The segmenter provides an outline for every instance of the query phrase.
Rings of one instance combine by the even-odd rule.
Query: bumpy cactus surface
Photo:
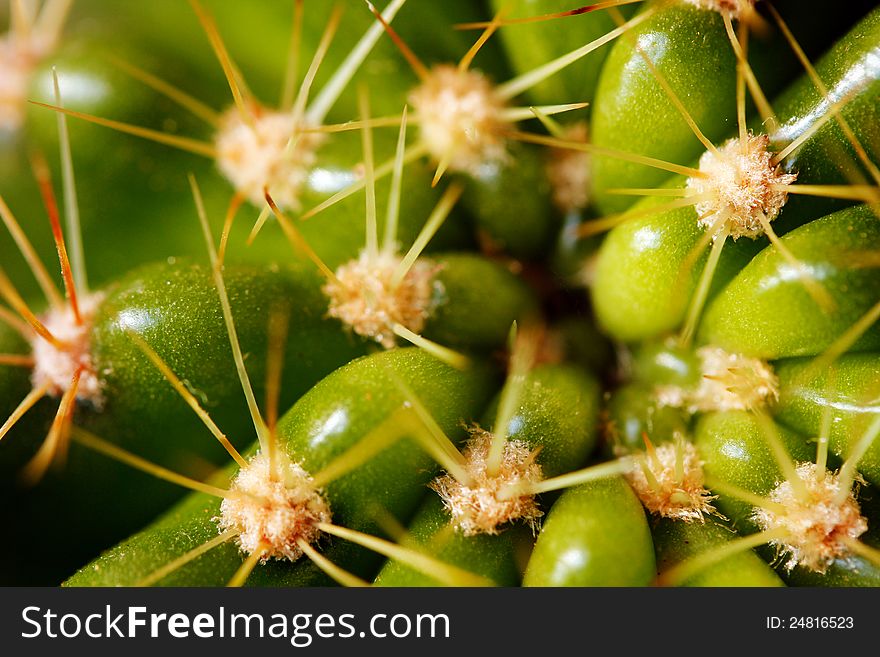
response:
[[[782,0],[615,0],[580,6],[568,0],[413,0],[292,2],[45,0],[3,3],[0,74],[0,460],[4,536],[0,551],[0,584],[77,586],[650,586],[880,586],[880,11],[873,2],[826,3]]]

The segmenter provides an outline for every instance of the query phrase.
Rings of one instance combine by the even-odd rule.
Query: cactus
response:
[[[861,0],[840,8],[821,27],[792,0],[615,0],[577,7],[556,0],[348,3],[171,1],[110,11],[102,0],[43,0],[32,15],[13,2],[0,54],[0,321],[0,466],[6,498],[0,522],[24,536],[54,518],[54,545],[0,545],[0,583],[57,585],[440,586],[876,586],[880,580],[878,369],[880,365],[880,120],[880,10]]]

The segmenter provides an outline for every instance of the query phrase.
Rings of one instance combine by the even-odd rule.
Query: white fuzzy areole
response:
[[[410,95],[410,101],[418,115],[422,139],[433,158],[438,162],[448,160],[450,170],[476,174],[487,164],[507,161],[508,156],[503,132],[507,125],[501,115],[506,103],[496,92],[495,88],[485,75],[476,71],[459,71],[456,66],[440,65],[431,69],[429,76]]]
[[[82,369],[77,390],[77,399],[89,403],[98,408],[103,407],[104,399],[102,381],[95,367],[90,347],[90,334],[95,313],[105,297],[101,292],[82,296],[78,299],[82,324],[77,324],[73,311],[70,305],[48,311],[40,319],[49,332],[66,346],[61,350],[36,334],[31,341],[34,365],[31,379],[35,389],[49,383],[48,395],[61,396],[70,388],[75,372]]]
[[[466,486],[447,473],[436,478],[429,486],[440,495],[456,529],[466,536],[481,534],[497,535],[502,525],[518,520],[524,520],[535,532],[542,514],[534,495],[530,494],[508,497],[502,497],[500,493],[513,487],[538,483],[543,479],[542,467],[534,461],[535,453],[522,441],[508,440],[505,446],[500,471],[495,475],[489,475],[487,462],[493,435],[477,426],[473,426],[463,454],[466,463],[465,467],[473,482],[470,486]]]
[[[549,161],[547,165],[547,171],[552,190],[552,199],[557,208],[565,213],[583,210],[589,203],[589,191],[591,171],[589,154],[584,151],[553,147],[548,152]],[[587,122],[580,121],[566,128],[563,138],[569,141],[587,143],[588,139]]]
[[[706,176],[696,176],[688,178],[686,185],[690,193],[708,197],[694,204],[699,218],[699,223],[703,228],[713,231],[713,238],[718,237],[724,228],[734,240],[744,237],[755,239],[765,233],[760,214],[772,222],[778,215],[787,200],[787,193],[777,187],[792,184],[797,179],[797,174],[785,173],[779,165],[774,165],[772,161],[774,154],[768,150],[769,137],[765,135],[756,136],[750,133],[744,141],[737,138],[726,141],[716,152],[706,151],[700,158],[699,169]]]
[[[298,464],[279,451],[277,455],[276,476],[270,476],[270,461],[267,455],[258,453],[233,481],[230,490],[244,495],[225,498],[221,504],[221,515],[216,519],[222,531],[234,530],[238,532],[237,541],[242,551],[251,555],[258,550],[264,550],[262,562],[274,559],[296,561],[303,553],[298,544],[300,539],[311,545],[322,536],[317,524],[331,522],[332,517],[328,503],[315,488],[311,476]]]
[[[754,9],[755,0],[685,0],[687,3],[697,7],[716,11],[720,13],[728,13],[734,18],[739,18],[743,13],[750,12]]]
[[[399,285],[393,286],[393,278],[401,260],[399,256],[384,250],[374,258],[364,249],[357,258],[342,265],[335,272],[337,280],[329,280],[322,289],[329,300],[328,315],[340,320],[358,334],[373,340],[390,349],[396,345],[395,324],[399,324],[416,333],[421,332],[437,298],[442,294],[441,284],[435,279],[440,267],[425,259],[417,259]]]
[[[796,469],[797,475],[805,485],[807,492],[806,499],[800,499],[790,482],[784,481],[778,484],[769,495],[769,499],[785,508],[784,514],[760,508],[755,509],[753,518],[762,530],[784,529],[785,537],[770,542],[785,559],[785,568],[789,571],[798,565],[816,572],[825,573],[835,559],[849,553],[845,540],[856,539],[868,529],[867,520],[862,516],[854,491],[850,490],[842,503],[835,502],[841,487],[839,474],[826,471],[817,477],[818,464],[810,462],[799,463]]]
[[[280,112],[260,109],[250,122],[244,119],[237,108],[231,108],[224,115],[216,137],[217,165],[236,190],[255,205],[262,207],[265,203],[264,188],[268,187],[279,208],[297,211],[302,209],[300,198],[302,188],[307,182],[310,170],[317,162],[317,151],[327,138],[318,132],[304,130],[307,126],[298,123],[292,112]]]
[[[751,410],[764,407],[779,399],[779,381],[771,366],[762,360],[728,352],[715,346],[705,346],[696,351],[701,363],[701,376],[699,384],[694,388],[685,388],[673,385],[659,386],[656,391],[657,400],[660,405],[687,409],[689,413],[740,410]]]
[[[707,515],[716,513],[711,501],[716,498],[704,487],[703,464],[694,445],[677,435],[673,442],[666,442],[655,448],[653,454],[646,454],[634,460],[633,466],[626,476],[631,486],[648,511],[659,516],[690,522],[698,520],[702,523]],[[655,481],[650,481],[645,472],[646,468]]]

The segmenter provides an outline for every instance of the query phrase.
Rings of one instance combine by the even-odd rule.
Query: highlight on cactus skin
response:
[[[880,10],[858,2],[835,10],[824,30],[787,0],[611,0],[586,4],[489,0],[243,3],[190,0],[152,11],[85,0],[11,0],[0,26],[0,287],[0,468],[5,499],[0,522],[16,535],[33,536],[53,517],[60,526],[52,553],[7,541],[0,545],[0,585],[129,586],[880,586],[880,418],[880,17]],[[134,264],[160,243],[167,258],[146,268],[98,268],[89,247],[101,230],[169,212],[182,219],[174,230],[153,230],[150,250],[136,239],[111,246]],[[76,79],[78,57],[100,60],[111,95],[154,99],[132,115],[122,102],[91,112]],[[160,179],[192,192],[193,206],[172,209],[134,184]],[[67,49],[92,32],[131,35],[125,53]],[[121,217],[84,199],[129,197],[140,211]],[[52,98],[34,96],[39,68],[51,68]],[[97,195],[86,160],[111,162]],[[173,85],[188,70],[193,88]]]

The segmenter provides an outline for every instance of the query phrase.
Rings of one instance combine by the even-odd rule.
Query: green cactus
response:
[[[0,524],[26,536],[53,522],[53,545],[0,544],[0,584],[87,586],[367,586],[876,586],[880,581],[880,422],[877,418],[880,333],[880,104],[880,9],[866,0],[847,3],[819,21],[796,0],[643,0],[575,7],[558,0],[385,0],[381,3],[176,1],[109,8],[105,0],[44,0],[30,13],[11,10],[0,50],[0,311],[0,490],[6,498]]]

